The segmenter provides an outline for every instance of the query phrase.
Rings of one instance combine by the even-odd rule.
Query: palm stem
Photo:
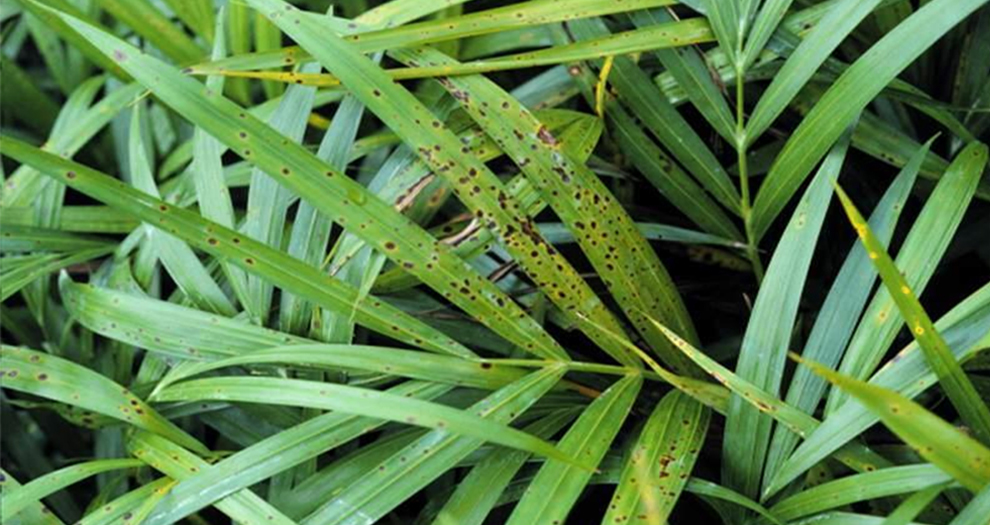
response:
[[[736,146],[741,198],[741,209],[747,242],[746,252],[749,259],[758,284],[762,282],[764,271],[759,255],[752,228],[752,212],[748,178],[748,170],[746,150],[747,146],[747,141],[745,128],[743,71],[740,64],[736,72],[735,92],[736,98]]]

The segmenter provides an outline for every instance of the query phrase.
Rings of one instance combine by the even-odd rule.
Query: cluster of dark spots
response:
[[[551,168],[560,178],[563,183],[568,184],[571,182],[571,178],[567,171],[563,167],[559,166],[555,166]],[[574,196],[578,199],[580,199],[580,195],[579,193]]]
[[[536,244],[543,244],[544,242],[542,238],[536,230],[531,220],[528,219],[520,221],[520,230],[526,235]],[[547,246],[548,253],[555,253],[551,246]]]

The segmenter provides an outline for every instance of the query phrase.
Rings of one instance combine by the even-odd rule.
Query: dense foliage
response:
[[[990,294],[990,5],[980,0],[5,0],[0,8],[2,283],[2,523],[7,524],[351,524],[773,523],[986,525],[990,514]]]

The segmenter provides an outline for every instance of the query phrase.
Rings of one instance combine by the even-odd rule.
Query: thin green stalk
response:
[[[748,179],[748,171],[746,149],[747,142],[746,137],[744,107],[744,88],[742,64],[738,64],[736,72],[735,92],[736,98],[736,146],[741,198],[741,209],[747,242],[746,253],[750,261],[758,284],[762,282],[764,275],[764,270],[758,252],[752,227],[752,213]]]

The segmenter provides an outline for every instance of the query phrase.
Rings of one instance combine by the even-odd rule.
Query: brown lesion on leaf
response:
[[[537,132],[537,138],[542,142],[547,145],[551,147],[556,147],[558,144],[557,140],[553,136],[545,125],[541,125]]]

